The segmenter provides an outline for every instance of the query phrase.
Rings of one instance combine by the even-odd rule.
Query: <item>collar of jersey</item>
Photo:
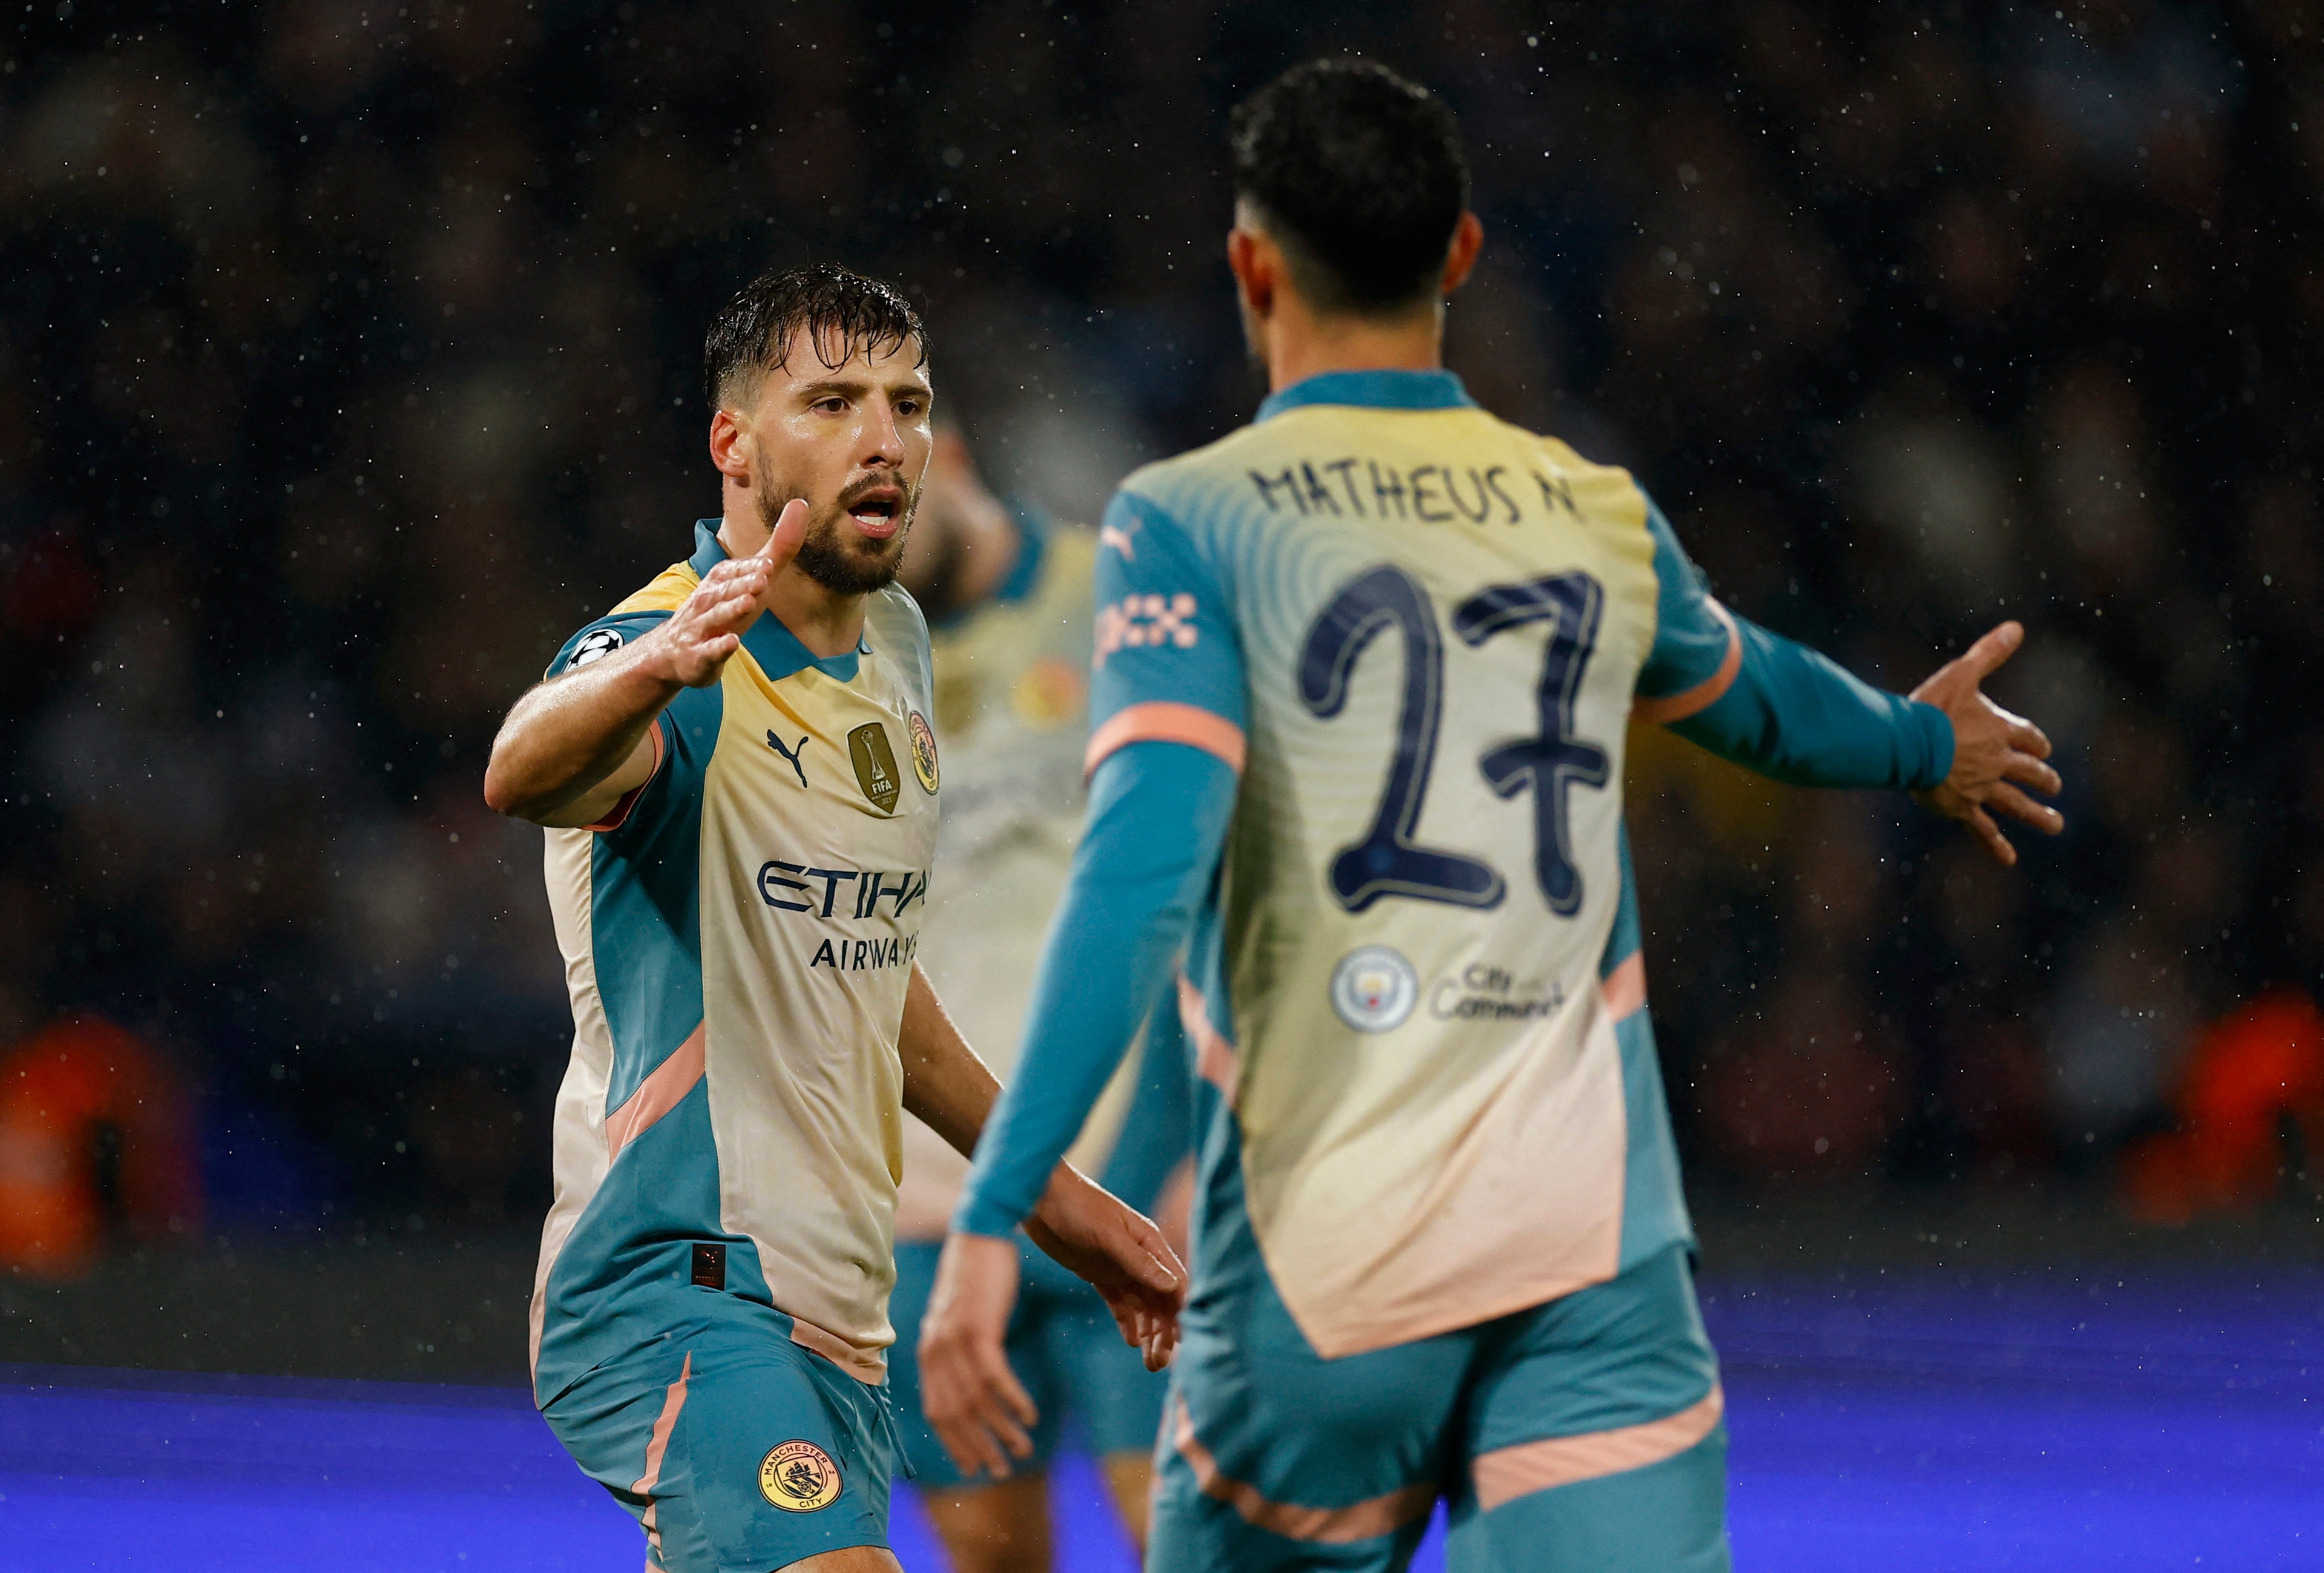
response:
[[[744,634],[742,644],[770,681],[779,680],[810,666],[842,683],[852,682],[858,674],[861,656],[869,653],[868,636],[859,641],[858,650],[831,658],[816,658],[777,616],[762,614]],[[696,550],[687,563],[698,580],[729,555],[718,538],[719,518],[699,520],[696,526]]]
[[[1318,374],[1272,393],[1260,404],[1255,419],[1260,422],[1291,409],[1308,405],[1327,404],[1417,411],[1477,407],[1457,375],[1443,369],[1421,370],[1376,369]]]

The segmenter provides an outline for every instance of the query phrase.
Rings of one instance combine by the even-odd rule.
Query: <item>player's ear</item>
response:
[[[1484,234],[1481,222],[1473,212],[1464,212],[1456,226],[1447,254],[1440,292],[1448,298],[1464,283],[1474,268],[1480,254]]]
[[[1246,308],[1257,318],[1264,319],[1272,313],[1276,283],[1275,268],[1270,265],[1280,254],[1265,236],[1242,223],[1239,215],[1238,222],[1230,232],[1227,243],[1227,259]]]
[[[755,440],[750,430],[729,410],[722,406],[714,415],[710,429],[708,444],[713,465],[723,475],[745,486],[752,478],[752,464],[755,452]]]

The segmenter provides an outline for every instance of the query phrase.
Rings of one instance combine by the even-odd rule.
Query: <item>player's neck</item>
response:
[[[762,601],[766,607],[818,660],[846,655],[859,647],[864,625],[867,595],[835,593],[805,573],[795,562],[776,576]]]
[[[775,576],[761,603],[766,612],[775,617],[818,660],[843,656],[857,649],[862,637],[868,595],[835,592],[814,579],[794,560]],[[741,516],[731,507],[725,514],[717,535],[730,557],[746,557],[765,546],[768,531],[747,500]]]
[[[1316,314],[1286,292],[1275,311],[1256,327],[1272,391],[1279,391],[1314,376],[1337,372],[1383,370],[1434,370],[1442,367],[1443,309],[1440,305],[1420,313],[1384,319],[1341,314]]]

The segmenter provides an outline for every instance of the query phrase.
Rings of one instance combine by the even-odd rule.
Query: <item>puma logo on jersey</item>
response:
[[[811,735],[803,735],[795,747],[786,747],[771,729],[765,733],[767,745],[792,765],[803,788],[807,785],[800,755],[807,743],[811,740]]]

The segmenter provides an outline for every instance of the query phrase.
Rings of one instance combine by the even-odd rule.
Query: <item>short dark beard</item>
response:
[[[896,536],[882,544],[883,555],[866,558],[842,535],[842,522],[846,516],[844,497],[810,522],[807,533],[794,560],[797,567],[821,587],[835,595],[863,595],[887,588],[897,578],[918,498],[917,491],[906,494],[902,523]],[[790,497],[776,498],[770,489],[760,489],[758,509],[763,524],[771,533]]]

